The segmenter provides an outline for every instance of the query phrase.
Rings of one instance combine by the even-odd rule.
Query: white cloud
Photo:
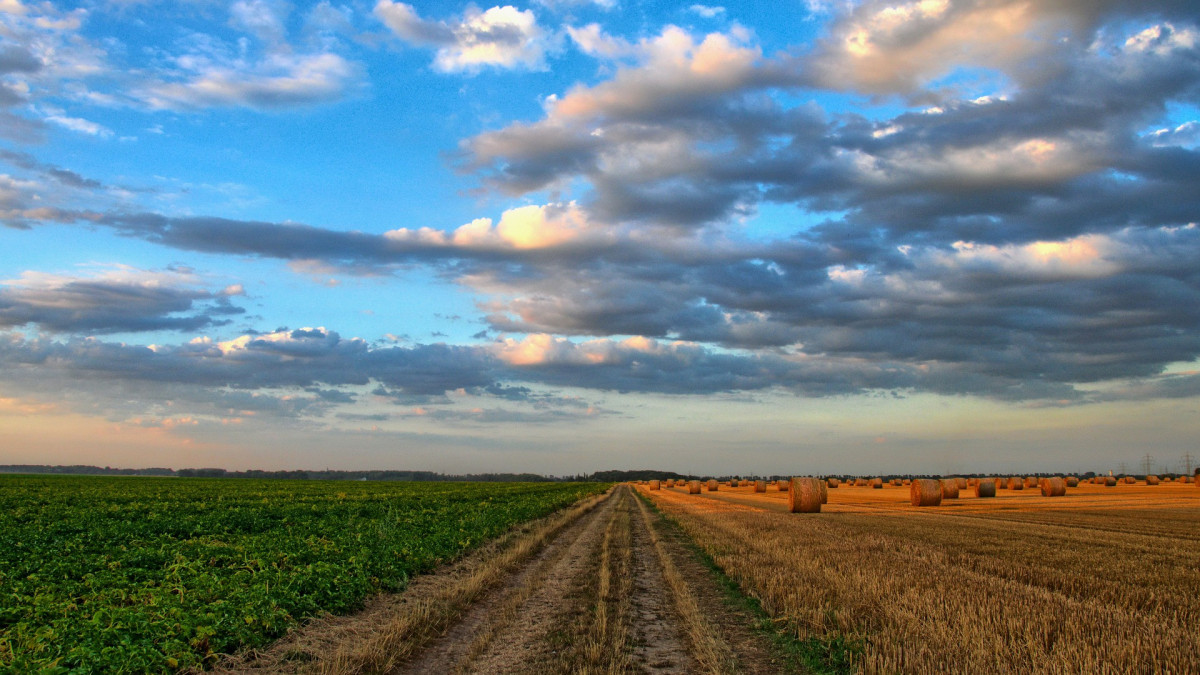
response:
[[[355,64],[334,53],[301,54],[277,53],[254,65],[197,62],[181,59],[181,63],[192,67],[182,81],[152,83],[134,94],[152,107],[162,109],[183,109],[216,106],[245,106],[261,108],[274,108],[323,102],[341,97],[357,77],[358,69]]]
[[[1189,28],[1177,29],[1170,23],[1164,23],[1147,28],[1127,39],[1125,43],[1125,50],[1132,52],[1150,53],[1162,56],[1178,49],[1186,50],[1195,48],[1200,41],[1200,34],[1195,29]]]
[[[690,11],[699,15],[702,17],[712,19],[722,14],[726,11],[724,7],[720,6],[708,6],[701,4],[694,4],[689,7]]]
[[[52,114],[45,117],[46,120],[69,130],[82,134],[104,138],[112,137],[113,132],[100,124],[85,119],[57,114]]]
[[[574,202],[567,204],[530,205],[506,210],[497,224],[490,218],[479,218],[448,233],[430,228],[409,229],[403,228],[388,232],[384,235],[387,240],[397,243],[470,249],[513,249],[522,250],[560,247],[598,234],[600,230],[590,223],[582,209]]]
[[[232,26],[253,34],[265,43],[272,44],[280,43],[285,40],[286,30],[284,23],[288,10],[287,6],[279,2],[271,2],[267,0],[237,0],[230,8],[230,22]]]
[[[538,24],[532,10],[521,11],[511,6],[497,6],[484,11],[469,6],[462,17],[448,21],[432,21],[421,18],[410,4],[381,0],[375,7],[375,13],[400,39],[417,46],[437,48],[433,67],[443,72],[475,71],[486,66],[511,69],[539,69],[545,66],[544,60],[549,36]]]

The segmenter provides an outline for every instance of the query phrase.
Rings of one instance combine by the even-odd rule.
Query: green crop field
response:
[[[352,611],[374,592],[400,590],[412,575],[432,568],[523,521],[547,514],[607,486],[576,483],[409,483],[129,478],[0,476],[0,672],[90,673],[165,672],[202,665],[216,654],[266,644],[308,616]]]

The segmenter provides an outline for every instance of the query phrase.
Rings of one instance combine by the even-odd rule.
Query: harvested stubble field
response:
[[[1200,488],[1184,484],[1103,486],[1082,484],[1062,497],[1042,497],[1039,490],[999,490],[996,498],[978,499],[969,490],[935,508],[911,507],[908,487],[842,487],[832,490],[820,514],[788,514],[786,493],[773,488],[757,494],[749,487],[691,496],[680,490],[643,491],[778,621],[801,638],[844,650],[854,672],[881,673],[1011,672],[1016,673],[1200,673]]]

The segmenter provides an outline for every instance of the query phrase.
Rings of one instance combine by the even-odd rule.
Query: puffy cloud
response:
[[[1014,0],[876,0],[859,4],[835,20],[828,34],[803,61],[803,66],[816,83],[828,88],[881,94],[896,93],[913,95],[929,84],[960,69],[979,68],[989,69],[1020,81],[1031,82],[1043,76],[1047,66],[1070,59],[1072,53],[1092,46],[1093,32],[1107,21],[1128,14],[1180,16],[1194,21],[1195,15],[1171,0],[1142,3],[1136,7],[1108,1],[1094,3]],[[1158,46],[1177,41],[1186,42],[1192,34],[1186,31],[1175,34],[1167,23],[1166,29],[1155,27],[1130,38],[1130,47]]]
[[[530,205],[507,210],[496,224],[489,218],[479,218],[448,233],[428,228],[413,230],[403,228],[385,233],[384,237],[390,242],[432,246],[455,247],[465,252],[474,249],[541,249],[581,243],[580,239],[589,238],[596,230],[579,207],[573,204]]]
[[[412,5],[382,0],[375,5],[375,14],[398,38],[416,46],[437,48],[433,66],[443,72],[476,71],[485,66],[513,69],[542,69],[549,36],[538,24],[532,10],[521,11],[511,6],[497,6],[484,11],[470,6],[461,18],[448,21],[432,21],[421,18]]]

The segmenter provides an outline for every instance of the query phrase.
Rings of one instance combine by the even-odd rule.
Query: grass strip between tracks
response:
[[[690,538],[674,518],[660,510],[651,499],[639,491],[635,491],[640,500],[661,517],[666,526],[679,534],[685,545],[710,571],[724,593],[726,602],[731,607],[742,611],[753,619],[755,629],[769,639],[776,656],[785,665],[787,673],[812,673],[816,675],[840,675],[854,671],[846,657],[846,653],[861,654],[865,647],[861,642],[836,635],[824,640],[815,638],[799,639],[793,626],[785,621],[777,621],[766,612],[757,598],[745,593],[736,581],[725,572],[708,552]]]

